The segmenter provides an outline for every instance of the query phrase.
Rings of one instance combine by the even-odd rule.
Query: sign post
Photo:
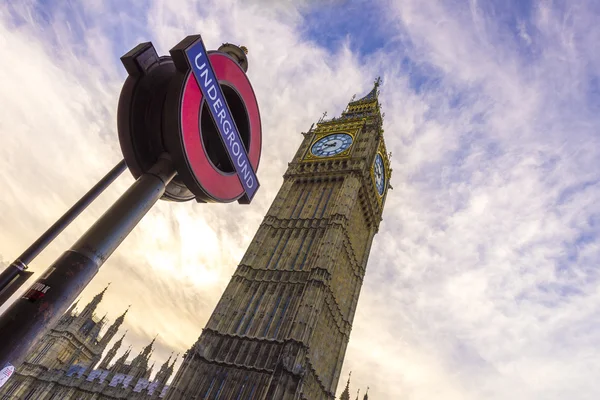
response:
[[[27,270],[28,266],[37,256],[42,251],[79,215],[127,168],[125,160],[122,160],[114,167],[63,215],[0,274],[0,307],[11,296],[30,278],[33,273]]]
[[[157,163],[155,168],[139,178],[70,249],[63,253],[36,281],[23,296],[15,301],[0,317],[0,365],[10,364],[18,366],[23,362],[29,349],[41,336],[45,331],[55,324],[58,318],[63,314],[96,274],[102,265],[154,204],[158,201],[163,194],[166,186],[174,177],[175,171],[169,159],[162,159]]]

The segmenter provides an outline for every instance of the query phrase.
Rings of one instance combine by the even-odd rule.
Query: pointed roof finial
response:
[[[363,400],[368,400],[368,393],[369,387],[367,387],[367,389],[363,398]]]
[[[129,310],[130,306],[128,306],[126,310],[118,317],[117,318],[113,324],[113,329],[117,329],[120,327],[124,320],[126,315]]]
[[[175,367],[174,366],[180,355],[180,353],[177,353],[177,354],[174,359],[172,363],[167,367],[171,370]]]
[[[102,292],[99,293],[99,295],[103,295],[107,290],[111,284],[111,282],[109,282],[106,286],[102,291]]]
[[[104,295],[104,294],[107,290],[111,284],[111,282],[109,282],[102,291],[102,292],[98,294],[100,295]]]
[[[327,111],[325,111],[319,120],[318,123],[322,122],[327,115]]]
[[[94,302],[99,303],[103,297],[105,293],[109,287],[111,283],[109,282],[107,285],[101,292],[94,296],[93,300],[91,301]]]
[[[355,101],[356,102],[370,102],[376,100],[379,94],[379,89],[378,91],[379,86],[383,83],[380,77],[379,77],[374,81],[374,85],[372,89],[368,94],[361,98]]]
[[[149,355],[153,350],[153,346],[158,336],[158,333],[149,344],[143,349],[142,354],[146,355],[150,356]]]
[[[350,400],[349,387],[351,375],[352,372],[350,371],[346,387],[345,388],[340,397],[340,400]]]

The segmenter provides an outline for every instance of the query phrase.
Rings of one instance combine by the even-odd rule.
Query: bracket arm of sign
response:
[[[213,68],[208,58],[208,53],[200,35],[192,35],[182,41],[170,51],[175,67],[182,72],[191,69],[201,91],[208,106],[209,111],[231,163],[235,168],[239,180],[244,190],[244,195],[239,199],[239,203],[249,204],[253,198],[259,186],[258,179],[253,168],[230,110]]]

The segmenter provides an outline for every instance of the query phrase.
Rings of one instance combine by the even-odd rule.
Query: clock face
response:
[[[336,133],[324,137],[314,143],[311,149],[312,154],[319,157],[328,157],[333,156],[339,154],[348,149],[351,145],[353,140],[351,135],[344,133]]]
[[[383,160],[381,155],[377,153],[374,163],[374,168],[375,184],[378,192],[381,197],[384,193],[385,185],[385,172]]]

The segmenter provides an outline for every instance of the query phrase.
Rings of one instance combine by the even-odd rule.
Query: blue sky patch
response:
[[[392,44],[392,36],[386,26],[382,9],[365,0],[337,2],[331,5],[324,6],[320,3],[308,9],[304,14],[304,35],[310,40],[315,42],[333,52],[347,39],[349,38],[352,49],[356,51],[363,57]]]

